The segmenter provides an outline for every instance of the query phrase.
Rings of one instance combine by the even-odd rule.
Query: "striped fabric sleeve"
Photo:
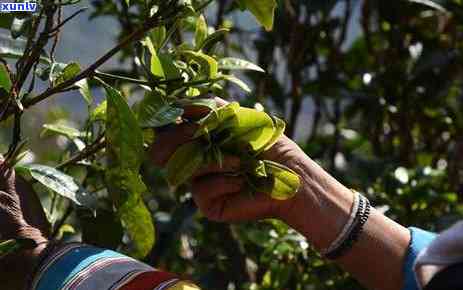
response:
[[[31,290],[132,290],[199,290],[199,288],[191,284],[181,280],[175,275],[157,270],[141,262],[116,252],[87,245],[74,243],[64,246],[47,257],[40,267],[32,282]]]

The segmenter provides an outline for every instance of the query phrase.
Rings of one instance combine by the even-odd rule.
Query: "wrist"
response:
[[[318,250],[325,248],[335,239],[349,218],[350,213],[354,197],[352,191],[344,186],[331,176],[316,163],[304,154],[303,156],[294,160],[291,166],[300,176],[301,180],[301,188],[294,198],[282,204],[279,210],[279,216],[283,221],[306,237],[313,245]]]

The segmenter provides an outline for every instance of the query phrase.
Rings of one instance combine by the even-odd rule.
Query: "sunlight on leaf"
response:
[[[274,22],[274,16],[275,10],[277,6],[276,0],[237,0],[240,2],[241,6],[248,10],[256,17],[257,21],[269,31],[272,30]]]
[[[136,118],[123,96],[117,90],[105,84],[107,99],[106,135],[108,158],[108,168],[106,172],[106,179],[107,185],[118,214],[131,240],[131,246],[128,253],[137,258],[143,258],[149,253],[155,242],[155,232],[153,223],[150,212],[147,209],[142,199],[142,194],[146,188],[139,174],[140,167],[143,160],[144,151],[143,144],[143,132],[139,126]]]
[[[34,179],[38,181],[43,185],[64,197],[68,198],[76,204],[90,209],[95,210],[97,206],[97,197],[94,195],[87,192],[84,188],[77,184],[74,178],[52,167],[36,164],[20,166],[29,172]]]
[[[261,72],[265,72],[265,70],[253,63],[248,61],[237,58],[229,57],[225,58],[221,58],[218,62],[219,69],[226,70],[251,70]]]

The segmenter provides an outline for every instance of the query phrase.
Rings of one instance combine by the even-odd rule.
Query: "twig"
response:
[[[55,60],[54,56],[59,39],[60,33],[59,24],[55,34],[53,37],[54,38],[52,46],[50,50],[50,58],[53,64],[55,61]],[[61,23],[63,11],[62,8],[62,6],[59,6],[58,19],[58,23]],[[51,31],[49,34],[51,35]],[[60,2],[61,4],[61,0],[60,0]],[[52,30],[53,32],[53,29]]]
[[[66,81],[54,87],[48,89],[36,97],[25,102],[24,104],[24,108],[28,108],[44,100],[50,96],[60,92],[64,89],[85,78],[91,77],[95,74],[95,70],[103,64],[117,53],[123,48],[127,45],[134,41],[137,41],[143,37],[145,33],[154,27],[159,26],[163,21],[159,20],[156,15],[146,21],[142,27],[125,38],[122,42],[118,44],[86,69],[82,72],[73,78]],[[11,115],[7,113],[6,116]]]
[[[22,112],[16,112],[14,116],[14,121],[12,138],[12,142],[10,145],[7,155],[7,159],[12,156],[16,149],[18,144],[21,142],[21,120]]]
[[[67,160],[62,163],[55,168],[60,169],[76,163],[87,158],[88,157],[96,153],[102,149],[106,147],[106,141],[102,139],[104,135],[101,135],[94,143],[84,149],[83,151]]]
[[[71,20],[79,14],[88,9],[88,7],[83,7],[77,11],[61,22],[55,27],[52,30],[51,28],[50,34],[55,33],[53,32],[58,32],[60,29],[62,27],[69,21]]]
[[[49,37],[48,33],[52,27],[54,15],[57,9],[55,5],[50,5],[50,7],[47,7],[46,14],[46,21],[43,29],[38,39],[35,44],[32,48],[30,54],[24,54],[23,58],[27,61],[25,62],[24,66],[21,65],[18,75],[14,83],[14,88],[16,92],[20,92],[22,86],[34,65],[40,57],[41,52],[48,42]]]

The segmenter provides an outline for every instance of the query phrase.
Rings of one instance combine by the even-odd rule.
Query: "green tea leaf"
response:
[[[147,190],[138,173],[133,170],[121,167],[112,167],[106,171],[106,178],[107,185],[115,206],[117,210],[117,214],[121,221],[123,226],[130,238],[130,244],[127,251],[132,256],[139,259],[144,258],[151,250],[155,242],[155,230],[150,211],[147,208],[142,198],[142,192]]]
[[[149,35],[152,42],[153,46],[156,51],[159,51],[166,38],[166,30],[165,26],[161,26],[154,28]]]
[[[170,105],[162,101],[161,96],[151,93],[145,95],[144,99],[138,104],[138,119],[139,123],[142,128],[157,127],[161,127],[170,124],[175,123],[177,119],[183,115],[184,110]]]
[[[230,134],[229,139],[227,143],[241,147],[244,145],[249,146],[249,149],[253,152],[259,152],[271,141],[274,134],[274,124],[272,119],[268,114],[253,109],[240,107],[231,124],[228,125]]]
[[[58,194],[73,201],[75,204],[94,210],[97,208],[97,197],[94,195],[89,193],[83,188],[77,184],[74,178],[52,167],[36,164],[20,166],[32,175],[32,177],[46,187],[52,190]]]
[[[55,86],[73,78],[77,75],[79,74],[81,69],[79,64],[74,62],[68,64],[60,71],[56,71],[52,70],[52,80]]]
[[[43,126],[44,130],[41,133],[41,137],[42,137],[48,133],[53,133],[61,135],[71,139],[83,137],[85,136],[85,133],[78,130],[74,128],[67,126],[63,124],[44,124]]]
[[[80,88],[79,91],[88,105],[91,105],[93,101],[93,97],[90,90],[89,84],[87,79],[83,79],[79,81],[74,84]]]
[[[286,123],[281,119],[277,117],[273,116],[272,118],[274,122],[274,132],[272,136],[272,137],[261,151],[262,152],[269,150],[270,148],[274,146],[276,142],[280,139],[281,135],[282,137],[286,128]]]
[[[252,91],[251,89],[246,83],[235,76],[233,75],[221,75],[222,78],[238,86],[243,90],[248,93],[251,93]]]
[[[219,69],[226,70],[250,70],[254,71],[265,72],[265,70],[260,67],[259,66],[248,61],[237,58],[229,57],[225,58],[221,58],[218,62]]]
[[[138,173],[143,159],[143,133],[141,129],[138,125],[137,119],[124,98],[118,91],[104,83],[107,96],[106,139],[107,143],[108,163],[105,179],[114,204],[122,223],[131,239],[131,245],[130,254],[137,258],[143,258],[149,253],[154,244],[155,238],[155,234],[154,227],[150,213],[147,209],[142,199],[142,193],[147,190]]]
[[[224,40],[225,36],[229,33],[230,29],[222,28],[217,30],[206,38],[202,43],[198,49],[202,50],[204,53],[208,54],[212,51],[215,46],[215,45]]]
[[[141,128],[138,125],[137,119],[124,98],[117,90],[107,85],[105,85],[107,99],[106,122],[107,127],[106,132],[107,147],[109,154],[111,157],[110,167],[117,166],[133,170],[138,172],[140,166],[142,162],[143,150],[143,136]]]
[[[254,176],[259,177],[268,177],[267,168],[266,170],[265,162],[261,160],[258,160],[254,167],[253,172]]]
[[[240,106],[237,102],[233,102],[227,105],[220,108],[215,111],[211,111],[208,116],[202,119],[199,123],[200,126],[194,136],[196,138],[201,136],[206,135],[220,127],[221,130],[226,129],[223,124],[229,124],[235,118],[237,113]]]
[[[12,84],[10,77],[6,68],[4,64],[2,63],[0,63],[0,89],[4,89],[7,93],[8,92],[11,90]]]
[[[90,120],[93,121],[98,121],[96,120],[104,121],[106,120],[107,102],[106,100],[102,102],[91,112],[90,116]]]
[[[181,53],[187,57],[188,59],[193,61],[200,65],[200,71],[203,77],[203,78],[214,79],[217,77],[218,71],[218,64],[216,60],[210,56],[207,55],[201,52],[189,51],[182,51]]]
[[[280,164],[271,161],[265,160],[265,169],[269,177],[265,178],[259,178],[257,184],[254,185],[258,191],[262,192],[267,193],[273,198],[279,200],[285,200],[293,197],[298,191],[300,187],[300,179],[297,173],[286,167]]]
[[[274,15],[277,4],[276,0],[239,0],[240,4],[252,13],[256,18],[259,23],[268,31],[272,30],[274,22]]]
[[[203,98],[200,98],[196,99],[182,99],[177,101],[176,104],[177,104],[182,107],[188,106],[195,107],[203,107],[207,108],[212,111],[218,110],[217,109],[217,103],[214,99],[206,98],[208,99]]]
[[[197,19],[196,25],[195,38],[195,46],[198,51],[201,47],[201,46],[206,39],[208,35],[208,25],[207,25],[205,17],[202,15],[200,15]]]
[[[164,53],[152,53],[151,62],[151,71],[153,75],[160,78],[171,79],[175,79],[180,77],[180,71],[176,66],[172,57],[172,55]]]
[[[205,152],[200,142],[198,141],[193,141],[180,146],[177,150],[169,160],[166,167],[167,175],[167,180],[171,186],[177,186],[182,184],[186,182],[203,164]]]

